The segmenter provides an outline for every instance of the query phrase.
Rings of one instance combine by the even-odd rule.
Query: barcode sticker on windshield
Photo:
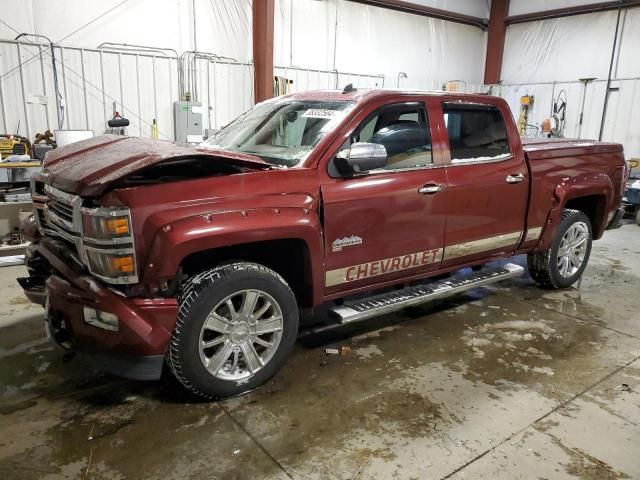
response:
[[[309,109],[301,116],[307,118],[314,118],[331,119],[335,116],[337,112],[336,110],[322,109]]]

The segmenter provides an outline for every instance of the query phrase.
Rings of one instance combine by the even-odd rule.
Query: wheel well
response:
[[[235,261],[248,261],[258,263],[270,268],[282,276],[293,291],[300,306],[305,307],[312,307],[312,281],[311,260],[308,248],[305,242],[299,239],[279,239],[217,248],[194,253],[185,258],[181,265],[183,274],[189,277],[218,265]]]
[[[594,236],[595,237],[599,238],[603,229],[605,218],[606,197],[603,195],[591,195],[572,199],[565,204],[565,208],[578,210],[585,214],[589,219],[591,223]]]

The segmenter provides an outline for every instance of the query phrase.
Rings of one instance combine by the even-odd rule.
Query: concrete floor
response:
[[[40,308],[26,303],[13,279],[25,272],[23,267],[0,268],[1,307],[0,313],[0,479],[64,478],[237,479],[280,478],[362,479],[521,478],[549,479],[566,478],[599,479],[640,478],[640,228],[628,223],[595,244],[590,264],[579,287],[561,291],[540,291],[527,276],[435,305],[406,311],[342,332],[301,340],[284,370],[264,387],[240,398],[214,403],[199,403],[169,383],[138,383],[95,374],[76,361],[68,362],[45,341]],[[325,356],[325,346],[348,345],[354,350],[350,357]]]

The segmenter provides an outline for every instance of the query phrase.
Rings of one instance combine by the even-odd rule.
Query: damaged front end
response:
[[[34,176],[31,181],[31,189],[33,205],[33,215],[24,220],[20,226],[20,232],[24,239],[31,243],[25,250],[25,264],[29,276],[25,277],[17,278],[17,281],[22,288],[27,298],[32,302],[44,307],[46,303],[46,294],[45,283],[47,279],[51,274],[51,268],[49,264],[37,251],[37,245],[42,237],[39,226],[38,218],[42,215],[43,210],[46,200],[43,184],[39,176]],[[41,194],[35,190],[36,183],[42,187]]]
[[[58,149],[47,156],[42,173],[33,179],[31,185],[34,213],[32,222],[23,224],[22,232],[31,243],[26,252],[26,264],[29,276],[17,280],[30,300],[45,307],[45,322],[48,335],[59,347],[79,353],[90,361],[95,360],[99,370],[134,379],[155,379],[160,377],[167,348],[177,317],[177,303],[173,289],[161,289],[159,279],[143,280],[144,257],[150,241],[162,224],[154,224],[153,218],[173,208],[182,215],[180,208],[191,208],[198,213],[202,197],[210,191],[210,185],[200,185],[202,192],[190,202],[184,202],[184,190],[204,179],[219,180],[249,172],[269,170],[271,165],[247,155],[204,149],[179,147],[169,143],[122,137],[117,138],[106,136],[91,139]],[[162,198],[152,189],[160,189]]]
[[[27,298],[32,302],[44,307],[46,302],[46,294],[45,283],[47,279],[51,274],[51,269],[49,264],[42,256],[37,253],[37,245],[33,243],[27,247],[25,255],[25,263],[29,276],[18,278],[17,281],[22,288]]]

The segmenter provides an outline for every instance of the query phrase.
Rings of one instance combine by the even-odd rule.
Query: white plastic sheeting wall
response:
[[[455,12],[481,18],[488,18],[490,5],[490,0],[413,0],[406,2],[424,6],[437,8],[442,10]]]
[[[292,83],[287,85],[287,93],[289,93],[312,90],[333,89],[342,88],[349,84],[355,85],[361,88],[383,88],[385,79],[383,75],[376,75],[358,74],[350,72],[342,72],[314,69],[309,69],[294,67],[288,67],[274,66],[274,75],[289,79]]]
[[[509,15],[518,15],[535,12],[571,7],[587,5],[588,4],[601,3],[603,0],[534,0],[510,0],[509,9]]]
[[[90,129],[97,135],[105,133],[115,102],[117,111],[131,121],[126,133],[133,136],[152,137],[152,120],[157,120],[158,138],[173,140],[173,102],[178,99],[178,60],[167,56],[57,47],[55,51],[60,91],[64,104],[64,129]],[[35,133],[57,128],[57,118],[51,58],[48,47],[21,42],[0,42],[0,131],[20,134],[33,138]],[[253,105],[253,68],[251,64],[236,62],[211,62],[198,59],[196,66],[200,96],[203,107],[203,128],[220,128]]]
[[[519,111],[519,97],[528,93],[535,96],[535,104],[528,123],[539,124],[551,114],[552,93],[565,89],[567,94],[567,121],[564,136],[597,139],[599,134],[617,16],[617,11],[602,12],[514,25],[507,28],[502,70],[503,86],[493,87],[493,93],[506,97],[516,117]],[[640,63],[638,53],[640,46],[640,7],[622,11],[618,43],[614,59],[612,88],[617,89],[611,92],[602,139],[624,143],[627,158],[640,157],[640,88]],[[579,122],[583,96],[585,105],[581,132]],[[597,78],[585,87],[580,78]]]
[[[96,48],[105,41],[175,49],[180,52],[194,49],[193,0],[173,0],[160,3],[154,0],[85,0],[31,1],[1,0],[4,11],[13,11],[7,26],[0,24],[0,39],[12,39],[19,31],[46,35],[60,46],[56,50],[61,91],[65,106],[64,128],[93,130],[97,134],[104,132],[115,100],[117,110],[130,120],[129,135],[150,136],[152,119],[157,119],[159,138],[173,139],[172,103],[179,97],[177,60],[163,55],[101,52]],[[401,88],[439,89],[444,81],[462,80],[464,86],[481,83],[486,35],[477,28],[340,0],[276,0],[275,66],[275,73],[294,79],[291,90],[344,87],[349,82],[361,87],[394,87],[398,85],[398,74],[404,71],[408,77],[399,79]],[[195,64],[199,99],[203,104],[203,128],[219,128],[253,105],[253,68],[251,64],[251,0],[195,0],[197,50],[234,58],[238,61],[212,62],[200,58]],[[14,133],[19,123],[21,133],[29,136],[57,126],[51,59],[45,47],[40,56],[34,39],[26,39],[19,47],[14,43],[0,43],[0,129]],[[420,0],[416,3],[482,17],[488,16],[488,3],[475,0]]]
[[[276,0],[274,44],[275,64],[279,66],[365,74],[369,76],[379,74],[385,76],[384,87],[397,87],[400,72],[404,72],[408,78],[400,78],[400,87],[429,89],[440,88],[444,82],[452,80],[463,80],[469,84],[481,84],[484,67],[486,34],[479,28],[342,0]],[[427,2],[432,6],[445,7],[458,2]],[[472,4],[468,2],[459,2],[459,7],[465,5],[469,8]],[[464,13],[479,13],[476,9]]]
[[[72,46],[80,48],[95,48],[103,42],[115,42],[172,48],[180,52],[193,49],[193,0],[0,0],[0,8],[3,13],[2,17],[12,28],[0,24],[0,38],[14,39],[17,31],[43,34],[63,46]],[[197,46],[199,50],[213,52],[242,61],[250,60],[252,53],[251,20],[251,0],[195,0]]]
[[[96,135],[103,133],[107,127],[106,122],[112,115],[112,102],[117,102],[116,109],[131,121],[128,134],[148,137],[152,135],[151,122],[157,118],[159,139],[173,139],[173,102],[179,99],[177,60],[169,55],[100,51],[95,48],[103,42],[117,42],[175,49],[179,52],[193,49],[193,0],[176,0],[159,3],[153,0],[88,0],[30,1],[0,0],[4,11],[11,11],[13,15],[2,18],[10,27],[0,24],[0,39],[12,39],[20,32],[38,33],[47,36],[60,45],[56,50],[60,89],[65,105],[64,129],[92,129]],[[195,0],[198,50],[231,57],[238,61],[212,62],[197,59],[196,67],[199,89],[199,99],[204,104],[203,128],[219,128],[253,105],[253,68],[251,64],[251,0],[228,0],[222,1]],[[18,44],[10,41],[0,43],[0,132],[15,132],[19,123],[21,134],[33,138],[36,132],[57,128],[57,121],[51,59],[48,47],[43,46],[40,54],[34,38],[25,38]]]
[[[502,69],[502,81],[509,83],[528,83],[552,81],[571,81],[583,78],[607,78],[616,23],[617,11],[610,11],[599,13],[582,15],[513,25],[507,28]],[[631,10],[627,13],[635,16],[635,11]]]

